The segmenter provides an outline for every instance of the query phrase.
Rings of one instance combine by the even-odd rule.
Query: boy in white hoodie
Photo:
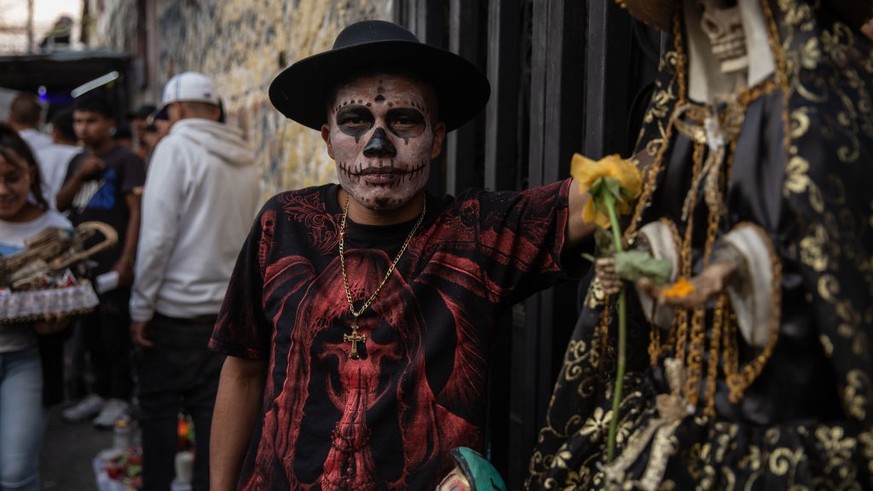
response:
[[[145,489],[169,489],[174,473],[174,458],[177,448],[177,414],[183,410],[192,416],[196,436],[193,490],[208,490],[208,446],[212,412],[223,356],[206,348],[239,251],[249,231],[260,202],[260,194],[254,154],[237,130],[219,122],[221,115],[220,99],[211,80],[200,73],[184,72],[172,78],[164,88],[162,107],[172,125],[169,133],[157,146],[150,163],[142,205],[143,221],[136,264],[136,277],[131,303],[131,337],[140,354],[136,367],[139,383],[140,421],[143,437],[143,483]]]

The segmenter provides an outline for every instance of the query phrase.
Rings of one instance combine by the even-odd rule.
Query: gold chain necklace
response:
[[[352,334],[344,334],[343,339],[351,344],[349,358],[359,360],[358,343],[366,343],[366,335],[358,335],[358,328],[357,319],[371,304],[380,292],[408,247],[411,240],[422,222],[426,212],[426,197],[424,201],[422,211],[417,221],[402,245],[399,251],[389,267],[385,275],[376,289],[365,302],[360,309],[355,310],[344,260],[344,240],[350,200],[348,194],[342,216],[339,234],[339,253],[343,282],[350,312],[354,318],[351,326]]]

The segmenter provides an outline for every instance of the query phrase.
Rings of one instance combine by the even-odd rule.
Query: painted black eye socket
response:
[[[374,116],[370,111],[362,107],[350,107],[341,109],[336,116],[338,127],[345,133],[353,135],[358,135],[370,129],[374,123]]]
[[[395,108],[387,111],[384,116],[384,128],[400,138],[409,138],[419,136],[427,126],[424,114],[416,108]],[[367,108],[363,106],[351,106],[340,109],[337,113],[336,120],[340,131],[351,136],[358,137],[371,130],[376,124],[376,116]]]
[[[426,127],[426,121],[424,115],[416,109],[410,108],[398,108],[388,111],[386,118],[386,122],[390,130],[397,135],[403,137],[412,137],[420,135]]]

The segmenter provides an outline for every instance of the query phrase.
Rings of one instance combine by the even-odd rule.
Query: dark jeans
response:
[[[214,404],[224,355],[210,351],[207,346],[215,320],[215,316],[193,319],[176,319],[157,314],[149,325],[147,336],[155,345],[151,348],[137,350],[138,397],[140,406],[139,418],[142,434],[143,458],[143,491],[168,491],[175,473],[175,455],[178,449],[177,424],[179,412],[185,412],[191,416],[195,434],[193,491],[208,491],[209,438]]]
[[[129,307],[130,289],[119,289],[100,296],[100,304],[94,312],[80,318],[75,329],[79,329],[84,349],[89,355],[91,368],[94,379],[92,391],[104,398],[115,398],[129,401],[133,388],[130,355],[132,347],[129,328],[130,324]]]

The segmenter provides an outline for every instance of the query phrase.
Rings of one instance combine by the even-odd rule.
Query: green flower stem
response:
[[[626,367],[626,345],[627,341],[626,314],[626,296],[624,287],[619,291],[618,306],[619,323],[618,342],[618,364],[613,397],[612,414],[608,431],[608,447],[607,462],[613,462],[616,444],[617,425],[619,417],[619,408],[622,395],[623,383]],[[615,250],[616,254],[623,251],[619,222],[615,208],[615,197],[608,192],[603,194],[603,200],[610,220]]]

